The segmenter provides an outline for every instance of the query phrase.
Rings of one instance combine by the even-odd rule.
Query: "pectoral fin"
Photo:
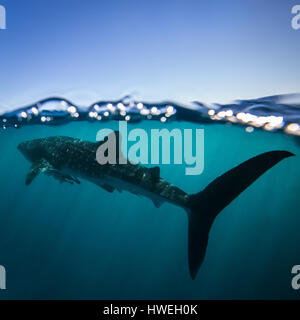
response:
[[[40,169],[35,168],[31,168],[27,174],[25,182],[26,185],[30,185],[31,183],[34,179],[40,172]]]
[[[45,161],[44,159],[37,162],[33,163],[28,173],[27,174],[25,182],[26,185],[30,185],[34,179],[39,173],[44,171],[48,169],[47,168],[49,164],[46,160]]]
[[[57,169],[52,166],[49,162],[44,159],[40,160],[40,161],[33,163],[26,177],[26,182],[25,180],[26,185],[29,185],[39,173],[43,173],[54,178],[62,183],[67,182],[71,184],[75,183],[80,184],[80,181],[75,177],[69,176],[71,175],[64,174]]]

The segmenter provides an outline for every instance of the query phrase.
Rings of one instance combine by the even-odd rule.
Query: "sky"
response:
[[[300,30],[294,30],[291,26],[293,4],[300,4],[300,0],[205,0],[85,0],[0,0],[0,4],[6,7],[7,30],[0,30],[0,110],[11,109],[50,96],[61,96],[71,99],[76,103],[88,104],[99,99],[117,99],[128,93],[146,101],[173,100],[178,101],[229,102],[235,99],[244,99],[286,93],[299,92],[300,84]]]

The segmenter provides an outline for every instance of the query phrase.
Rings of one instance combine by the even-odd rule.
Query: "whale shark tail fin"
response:
[[[186,209],[188,213],[188,218],[189,222],[188,227],[188,248],[189,266],[191,277],[194,279],[204,259],[210,229],[215,218],[221,210],[225,207],[265,172],[283,159],[295,155],[286,151],[272,151],[261,154],[246,161],[217,178],[212,182],[202,191],[196,194],[190,196]]]

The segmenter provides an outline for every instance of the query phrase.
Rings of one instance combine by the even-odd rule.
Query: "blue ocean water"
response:
[[[160,104],[139,106],[135,103],[130,111],[124,100],[111,103],[119,112],[113,113],[109,102],[97,103],[99,110],[83,110],[71,103],[64,101],[62,110],[42,109],[40,103],[2,115],[0,119],[4,128],[0,133],[2,151],[0,161],[1,192],[0,239],[0,264],[6,267],[7,275],[7,290],[0,290],[0,299],[47,299],[226,299],[299,299],[300,293],[291,288],[291,267],[300,263],[300,249],[299,146],[297,140],[299,117],[299,104],[275,103],[275,97],[270,97],[224,106],[199,106],[196,110],[168,102]],[[161,165],[161,176],[190,194],[198,192],[219,175],[251,157],[263,152],[273,150],[286,150],[295,153],[296,157],[286,159],[263,175],[218,215],[211,231],[205,260],[195,281],[191,279],[188,270],[187,247],[187,216],[184,209],[165,203],[158,210],[150,200],[125,192],[108,193],[97,186],[85,181],[78,185],[62,184],[44,175],[39,175],[30,186],[25,186],[25,180],[30,164],[16,148],[20,142],[36,138],[59,135],[76,137],[86,140],[95,141],[98,130],[104,128],[118,129],[118,120],[127,117],[129,128],[142,128],[148,132],[153,128],[204,129],[205,139],[204,155],[205,163],[204,173],[197,176],[185,176],[185,165]],[[50,99],[54,105],[61,104],[61,100]]]

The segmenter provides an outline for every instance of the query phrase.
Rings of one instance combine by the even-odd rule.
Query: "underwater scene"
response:
[[[208,105],[197,102],[183,104],[171,102],[149,103],[134,100],[129,97],[114,101],[100,101],[83,108],[64,98],[47,98],[31,105],[0,114],[1,128],[0,135],[2,153],[0,161],[1,190],[0,241],[1,263],[6,269],[7,290],[1,290],[1,299],[288,299],[296,299],[300,296],[291,286],[292,277],[291,268],[300,262],[299,168],[300,102],[299,95],[281,95],[251,100],[242,100],[225,105]],[[80,183],[59,183],[71,181],[54,179],[46,174],[35,174],[29,183],[27,175],[32,165],[21,152],[20,143],[36,139],[58,136],[66,136],[96,143],[97,134],[100,129],[107,128],[117,132],[120,120],[126,121],[128,131],[138,128],[150,134],[152,129],[180,129],[203,129],[204,141],[204,166],[202,174],[186,175],[186,164],[159,164],[161,178],[189,194],[197,194],[215,179],[250,158],[269,151],[287,151],[295,155],[284,159],[264,173],[221,211],[216,217],[210,230],[205,256],[196,276],[190,277],[188,258],[188,215],[185,209],[168,202],[156,205],[149,198],[126,191],[104,188],[79,177]],[[224,196],[219,193],[213,196],[211,206]],[[228,183],[224,188],[224,194],[235,186]],[[192,139],[192,149],[195,153],[197,140]],[[171,161],[179,151],[171,149]],[[74,159],[75,165],[84,159]],[[149,168],[158,166],[149,164]]]

